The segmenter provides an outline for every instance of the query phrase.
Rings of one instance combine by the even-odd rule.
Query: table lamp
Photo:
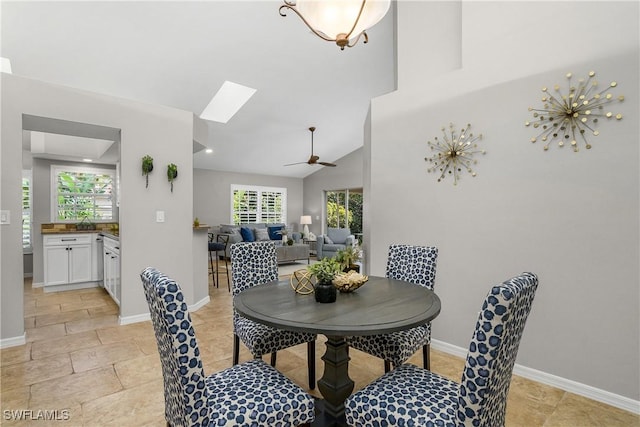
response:
[[[306,237],[309,235],[309,230],[308,225],[312,224],[311,216],[309,215],[304,215],[300,217],[300,225],[304,225],[303,230],[303,236]]]

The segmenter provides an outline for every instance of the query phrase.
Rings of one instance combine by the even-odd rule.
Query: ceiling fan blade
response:
[[[305,164],[309,162],[295,162],[297,163],[286,164],[283,166],[289,166],[301,164]]]
[[[318,164],[325,166],[332,167],[336,167],[337,165],[332,163],[324,162],[318,162]]]
[[[311,155],[311,156],[307,162],[307,163],[311,164],[315,164],[319,160],[319,156],[313,155]]]

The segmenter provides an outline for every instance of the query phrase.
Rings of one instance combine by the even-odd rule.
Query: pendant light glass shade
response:
[[[286,16],[283,9],[293,10],[315,34],[328,41],[335,41],[343,50],[345,46],[351,47],[356,44],[359,38],[363,35],[367,43],[366,30],[378,23],[388,12],[391,0],[299,0],[293,1],[285,0],[285,4],[280,9],[280,15]]]
[[[312,27],[332,39],[336,39],[341,34],[348,34],[351,32],[349,39],[353,40],[364,31],[370,28],[380,21],[386,14],[390,6],[390,0],[367,0],[362,7],[363,0],[297,0],[296,5],[299,11],[307,20]],[[362,13],[355,27],[354,26],[358,17],[361,7]]]

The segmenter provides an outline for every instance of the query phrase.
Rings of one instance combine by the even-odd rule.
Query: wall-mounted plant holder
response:
[[[554,85],[555,96],[549,93],[547,88],[543,87],[541,91],[545,94],[542,98],[543,108],[537,110],[529,106],[529,111],[533,111],[533,117],[538,120],[533,123],[526,121],[525,126],[532,126],[537,129],[542,128],[541,132],[530,140],[533,144],[539,139],[545,143],[543,149],[547,151],[551,143],[557,140],[559,148],[569,143],[575,152],[579,152],[578,138],[584,142],[586,149],[593,148],[585,136],[589,133],[596,137],[600,134],[595,128],[601,118],[621,120],[623,115],[604,110],[604,106],[617,100],[621,103],[625,97],[621,95],[616,98],[609,91],[618,86],[614,80],[604,90],[598,90],[598,82],[594,79],[596,72],[590,71],[587,78],[579,78],[577,86],[571,84],[572,73],[566,73],[568,85],[567,92],[562,92],[559,85]]]
[[[450,123],[448,133],[445,127],[441,127],[444,137],[442,141],[435,137],[434,142],[428,141],[427,143],[431,149],[436,152],[430,157],[425,157],[425,159],[430,165],[427,172],[439,172],[438,182],[442,181],[447,175],[452,176],[456,186],[463,168],[473,177],[477,174],[470,166],[477,164],[477,160],[473,156],[479,153],[484,155],[487,152],[478,149],[477,142],[482,139],[482,134],[476,136],[469,132],[471,124],[467,124],[465,128],[461,129],[460,134],[456,133],[453,123]]]
[[[153,159],[150,155],[145,155],[142,159],[142,175],[145,176],[146,184],[145,188],[148,188],[148,178],[149,174],[153,171]]]
[[[168,180],[171,186],[171,192],[173,192],[173,181],[177,178],[178,174],[177,166],[175,164],[171,163],[170,165],[169,163],[167,170],[167,174]]]

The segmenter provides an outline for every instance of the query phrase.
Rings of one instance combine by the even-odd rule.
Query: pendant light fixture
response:
[[[315,34],[324,40],[335,42],[343,51],[345,47],[352,47],[359,41],[360,37],[364,37],[364,43],[368,42],[366,31],[380,21],[386,14],[390,6],[390,0],[284,0],[284,4],[279,7],[280,16],[286,16],[286,11],[290,10],[297,14],[310,29]]]

